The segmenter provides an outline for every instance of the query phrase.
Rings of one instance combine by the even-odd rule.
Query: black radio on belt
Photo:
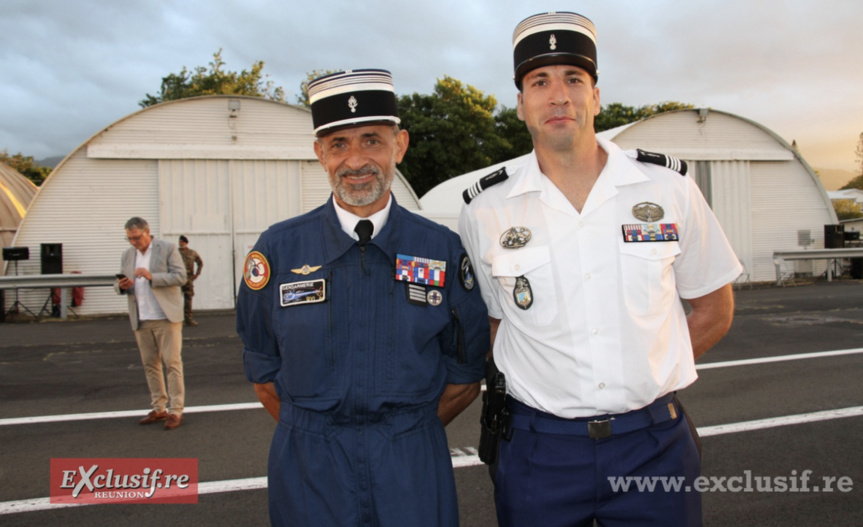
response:
[[[479,458],[483,463],[491,465],[496,462],[499,442],[501,436],[508,440],[507,433],[509,418],[509,411],[506,405],[506,382],[504,374],[497,369],[492,358],[486,362],[486,380],[487,388],[483,396],[483,405],[481,417],[481,432],[478,453]]]

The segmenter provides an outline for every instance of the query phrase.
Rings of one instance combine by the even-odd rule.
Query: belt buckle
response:
[[[612,418],[603,420],[597,420],[588,422],[588,429],[589,437],[593,439],[603,439],[612,436],[611,424]]]

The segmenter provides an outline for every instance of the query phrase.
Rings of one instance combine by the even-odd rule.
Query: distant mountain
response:
[[[852,171],[837,169],[822,169],[816,168],[815,170],[818,174],[823,185],[827,191],[837,190],[846,184],[856,176]]]
[[[51,156],[41,160],[37,160],[36,163],[41,166],[49,167],[53,169],[66,157],[64,156]]]

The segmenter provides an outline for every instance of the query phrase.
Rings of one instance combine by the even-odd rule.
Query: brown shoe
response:
[[[178,427],[182,424],[183,420],[181,415],[177,414],[168,414],[167,419],[164,425],[164,430],[171,430]]]
[[[168,415],[166,411],[158,412],[154,410],[147,414],[147,416],[140,420],[138,424],[144,425],[168,419]]]
[[[198,326],[198,324],[196,321],[192,320],[189,320],[184,323],[187,326]]]

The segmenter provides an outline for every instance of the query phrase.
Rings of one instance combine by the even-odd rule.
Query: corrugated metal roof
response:
[[[32,182],[17,171],[5,164],[0,163],[0,246],[6,247],[11,245],[19,224],[24,216],[29,205],[36,193],[38,188]]]

